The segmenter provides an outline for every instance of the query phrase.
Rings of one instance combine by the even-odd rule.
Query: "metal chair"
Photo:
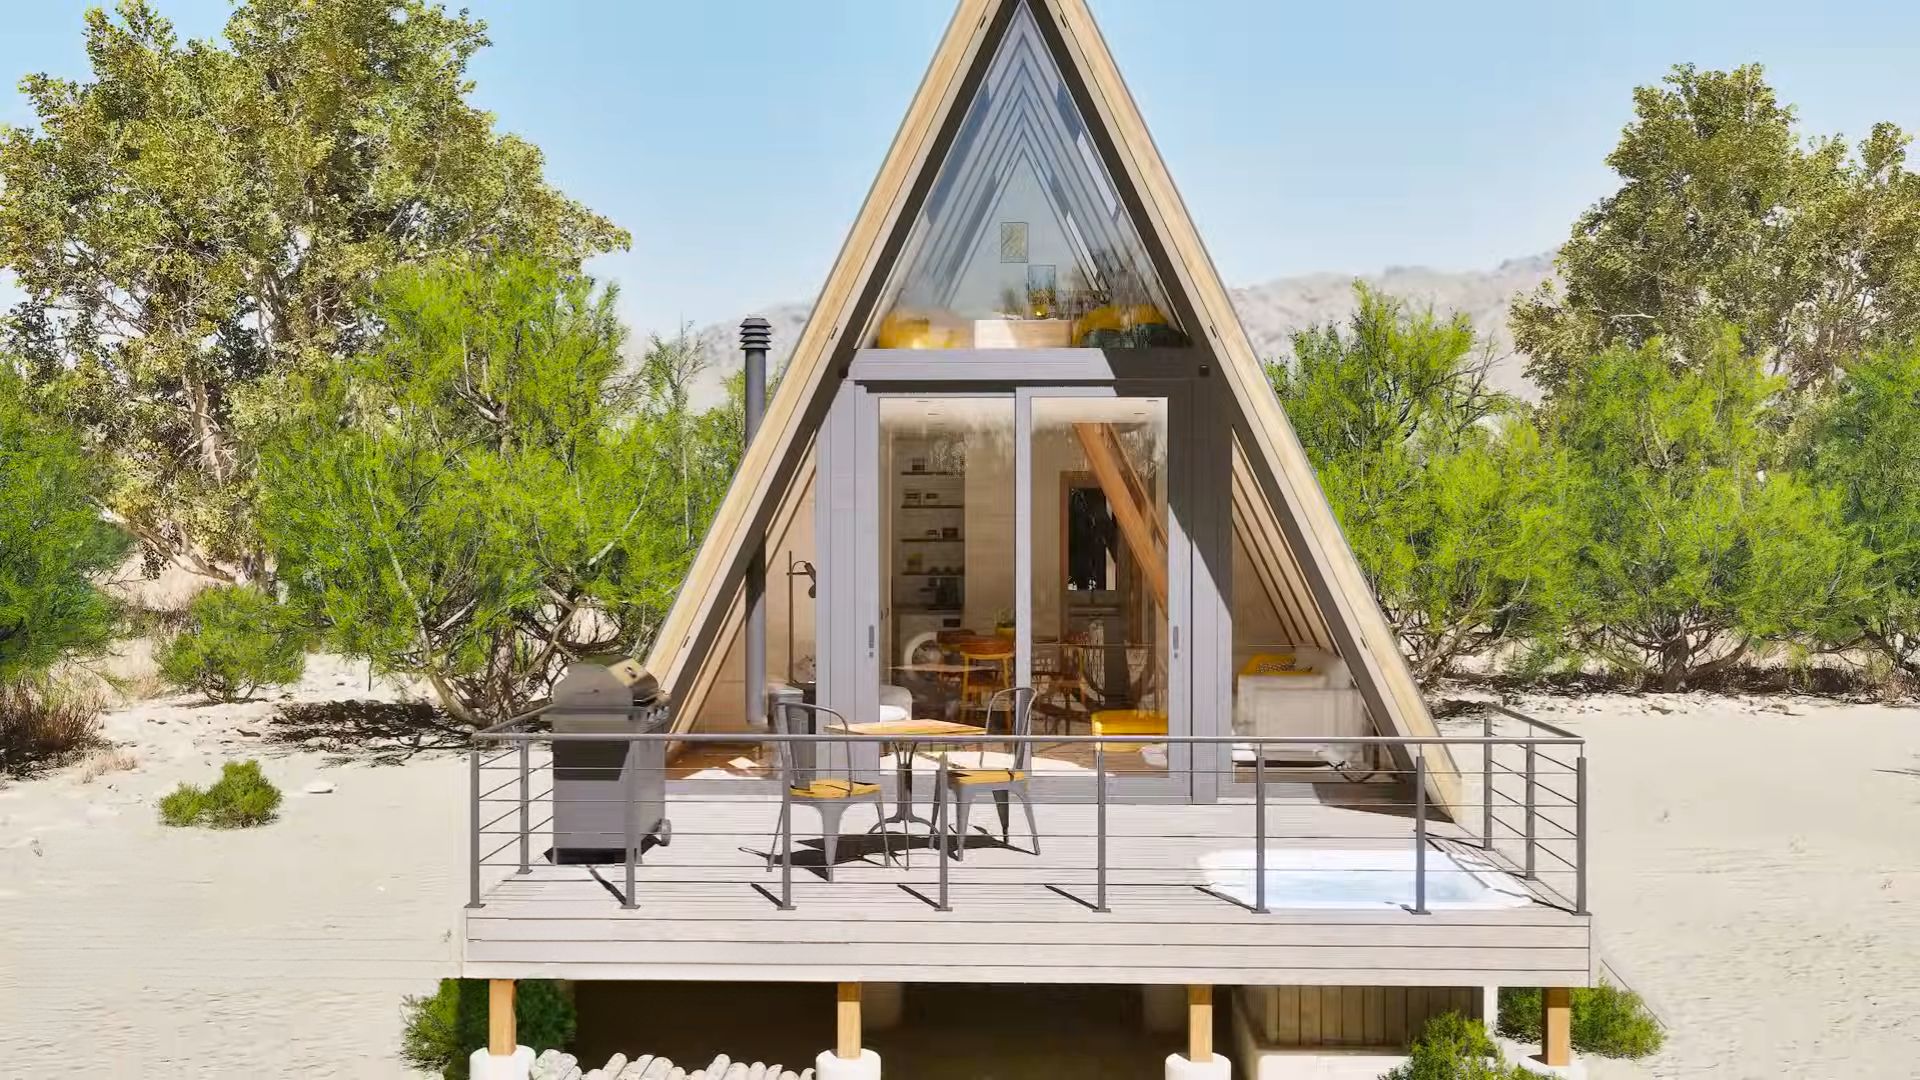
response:
[[[890,864],[893,860],[884,794],[880,784],[854,780],[852,773],[852,740],[846,743],[844,775],[828,776],[833,770],[818,765],[818,750],[841,745],[831,741],[794,742],[782,739],[777,744],[785,795],[767,859],[767,869],[772,870],[782,837],[791,846],[791,808],[795,805],[809,805],[821,812],[827,881],[832,882],[837,853],[841,817],[850,803],[872,800],[879,816],[884,860]],[[846,727],[845,717],[831,708],[787,700],[773,711],[778,735],[799,734],[790,720],[791,710],[807,710],[816,716],[829,715],[842,728]]]
[[[976,766],[958,765],[949,757],[946,794],[956,803],[954,858],[963,859],[971,803],[977,794],[988,791],[994,796],[1002,829],[1002,843],[1010,842],[1010,797],[1019,799],[1027,819],[1036,856],[1040,849],[1029,785],[1031,768],[1032,743],[1021,741],[1013,744],[1012,763],[1010,768],[990,767],[986,760],[986,743],[982,743]],[[1031,735],[1032,709],[1035,694],[1033,688],[1021,686],[1004,689],[993,694],[987,701],[986,728],[992,733],[995,703],[1003,697],[1010,697],[1009,734],[1023,738]],[[945,816],[947,799],[943,798],[936,811],[936,819]],[[936,820],[935,834],[943,834],[945,822]]]

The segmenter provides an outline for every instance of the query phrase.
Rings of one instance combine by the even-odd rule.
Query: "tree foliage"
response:
[[[63,658],[96,650],[106,645],[115,624],[115,609],[98,584],[126,555],[127,538],[100,518],[97,501],[103,481],[71,431],[28,408],[20,381],[0,363],[0,688],[38,679]]]
[[[1628,670],[1646,672],[1665,690],[1738,662],[1758,643],[1796,639],[1833,640],[1837,622],[1857,599],[1863,563],[1841,520],[1838,501],[1780,466],[1778,441],[1767,425],[1770,403],[1781,388],[1728,330],[1713,349],[1692,364],[1675,361],[1658,338],[1639,348],[1615,345],[1576,369],[1548,412],[1549,436],[1565,449],[1571,468],[1572,523],[1581,529],[1573,582],[1581,638],[1574,647]]]
[[[1659,86],[1636,89],[1634,117],[1606,162],[1621,176],[1621,187],[1580,216],[1558,258],[1559,280],[1514,303],[1511,319],[1517,345],[1529,356],[1529,375],[1552,393],[1566,387],[1580,366],[1615,343],[1638,349],[1660,336],[1672,354],[1697,367],[1708,364],[1726,325],[1738,327],[1741,351],[1761,359],[1798,389],[1826,384],[1844,361],[1867,349],[1920,334],[1920,176],[1906,169],[1907,136],[1893,124],[1880,124],[1852,150],[1841,137],[1803,139],[1792,107],[1779,102],[1757,64],[1722,73],[1681,65]]]
[[[470,722],[516,710],[543,691],[559,665],[582,656],[637,648],[663,617],[738,459],[739,426],[736,412],[691,413],[684,386],[698,370],[699,352],[685,342],[655,343],[637,374],[623,373],[613,293],[574,271],[521,258],[395,271],[377,288],[372,311],[385,330],[371,348],[310,383],[304,411],[270,443],[263,464],[261,526],[292,596],[342,651],[371,658],[378,670],[424,677],[450,711]]]
[[[1315,467],[1349,542],[1420,678],[1441,674],[1460,656],[1479,653],[1515,635],[1544,630],[1562,604],[1557,592],[1567,554],[1557,479],[1560,467],[1511,399],[1490,390],[1485,379],[1490,357],[1464,316],[1445,321],[1357,285],[1359,308],[1345,330],[1331,325],[1295,335],[1292,367],[1272,366],[1269,375]]]
[[[467,64],[487,42],[484,24],[422,0],[246,0],[233,13],[221,41],[182,41],[145,0],[122,0],[115,15],[95,9],[85,17],[90,82],[31,75],[20,84],[38,119],[34,129],[0,129],[0,260],[25,296],[6,319],[11,339],[30,367],[34,391],[78,420],[115,469],[108,503],[151,555],[225,577],[254,577],[265,568],[249,521],[258,441],[288,402],[288,379],[322,371],[365,345],[374,329],[355,297],[378,273],[452,253],[526,252],[569,262],[628,243],[625,233],[547,185],[535,146],[494,130],[492,116],[471,106]]]
[[[1870,560],[1861,599],[1855,608],[1858,637],[1910,675],[1920,675],[1920,339],[1902,346],[1867,354],[1846,365],[1837,391],[1819,404],[1809,425],[1801,463],[1815,482],[1836,492],[1842,516]]]

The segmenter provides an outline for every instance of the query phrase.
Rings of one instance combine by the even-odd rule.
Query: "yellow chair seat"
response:
[[[961,785],[1007,783],[1024,780],[1027,774],[1024,770],[996,769],[978,769],[953,771],[949,773],[950,782]]]
[[[878,784],[859,782],[852,782],[842,779],[818,779],[805,786],[795,785],[790,787],[790,793],[796,798],[819,799],[840,799],[873,794],[879,790]]]
[[[1096,735],[1127,735],[1131,736],[1164,735],[1168,734],[1168,723],[1166,714],[1157,710],[1103,710],[1094,712],[1091,717],[1092,733]]]

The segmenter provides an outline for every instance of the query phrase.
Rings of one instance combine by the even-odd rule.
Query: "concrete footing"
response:
[[[1215,1053],[1207,1062],[1194,1062],[1179,1054],[1168,1055],[1165,1065],[1165,1080],[1230,1080],[1232,1073],[1231,1063],[1223,1054]]]
[[[470,1058],[469,1068],[471,1080],[530,1080],[535,1057],[534,1051],[529,1046],[519,1045],[512,1056],[494,1056],[484,1048],[474,1051]]]
[[[862,1049],[860,1057],[851,1059],[840,1058],[832,1051],[822,1052],[816,1059],[814,1070],[815,1080],[881,1080],[881,1059],[877,1053],[869,1049]]]

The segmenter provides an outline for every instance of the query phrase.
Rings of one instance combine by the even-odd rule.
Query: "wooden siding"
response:
[[[1262,1047],[1403,1048],[1421,1031],[1429,1019],[1453,1011],[1472,1019],[1482,1019],[1484,994],[1481,986],[1328,985],[1245,986],[1235,999],[1242,1019]]]

